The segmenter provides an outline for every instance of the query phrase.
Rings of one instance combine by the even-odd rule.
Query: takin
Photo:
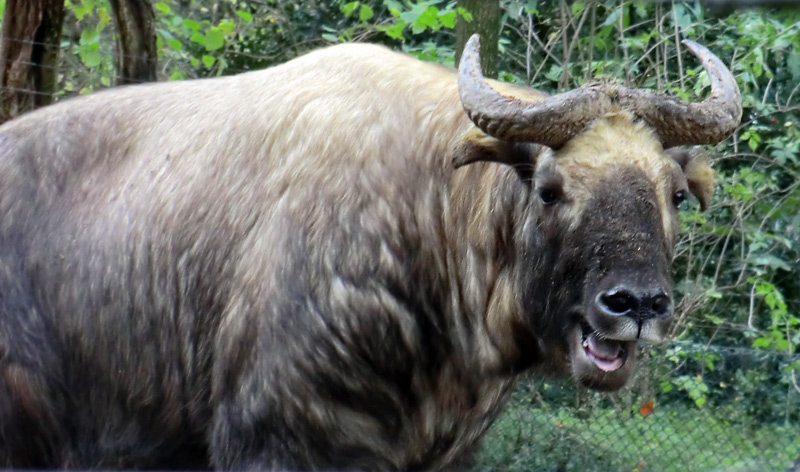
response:
[[[665,336],[674,305],[669,271],[679,223],[678,206],[692,192],[705,209],[713,192],[713,175],[704,157],[682,146],[719,142],[731,134],[741,120],[741,97],[732,74],[718,58],[694,41],[684,43],[700,59],[712,82],[708,98],[695,104],[650,91],[599,82],[554,96],[485,79],[480,73],[477,37],[471,38],[458,72],[373,45],[347,44],[319,50],[270,69],[223,78],[123,87],[69,100],[18,117],[0,127],[0,468],[75,468],[327,470],[436,470],[460,466],[503,406],[520,374],[567,376],[592,389],[613,390],[625,385],[635,367],[637,342],[657,342]]]

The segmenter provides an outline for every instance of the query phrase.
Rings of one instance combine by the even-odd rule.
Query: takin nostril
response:
[[[636,297],[625,291],[612,291],[604,294],[599,298],[599,303],[604,310],[611,313],[622,315],[637,309],[638,307],[638,303]]]
[[[671,301],[669,297],[663,294],[655,296],[652,300],[651,307],[657,316],[666,316],[670,314],[671,306]]]

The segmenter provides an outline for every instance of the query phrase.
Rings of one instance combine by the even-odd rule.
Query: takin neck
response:
[[[449,284],[451,288],[452,328],[459,343],[455,347],[468,365],[463,366],[475,373],[476,366],[483,375],[507,375],[517,373],[537,363],[540,344],[531,332],[522,307],[521,283],[523,279],[519,262],[530,258],[531,254],[524,254],[524,230],[530,227],[530,183],[512,167],[493,163],[476,163],[452,171],[449,202],[445,212],[445,226]]]

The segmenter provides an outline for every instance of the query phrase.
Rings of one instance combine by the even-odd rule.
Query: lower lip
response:
[[[621,368],[625,363],[626,357],[623,349],[621,348],[618,356],[614,358],[607,358],[596,355],[591,349],[589,345],[589,342],[585,337],[582,341],[582,347],[587,358],[599,369],[605,372],[612,372]]]
[[[623,366],[625,362],[623,358],[619,357],[612,360],[602,359],[594,355],[590,351],[585,351],[587,357],[591,360],[593,364],[601,370],[605,372],[612,372],[617,370]]]

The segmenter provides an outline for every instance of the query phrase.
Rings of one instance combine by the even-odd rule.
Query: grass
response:
[[[638,413],[621,413],[612,408],[537,407],[519,392],[487,435],[477,459],[476,470],[509,471],[552,471],[556,472],[620,471],[697,472],[718,471],[781,471],[789,469],[800,453],[800,426],[759,425],[752,419],[727,409],[706,405],[699,407],[686,404],[658,405],[646,418]]]

